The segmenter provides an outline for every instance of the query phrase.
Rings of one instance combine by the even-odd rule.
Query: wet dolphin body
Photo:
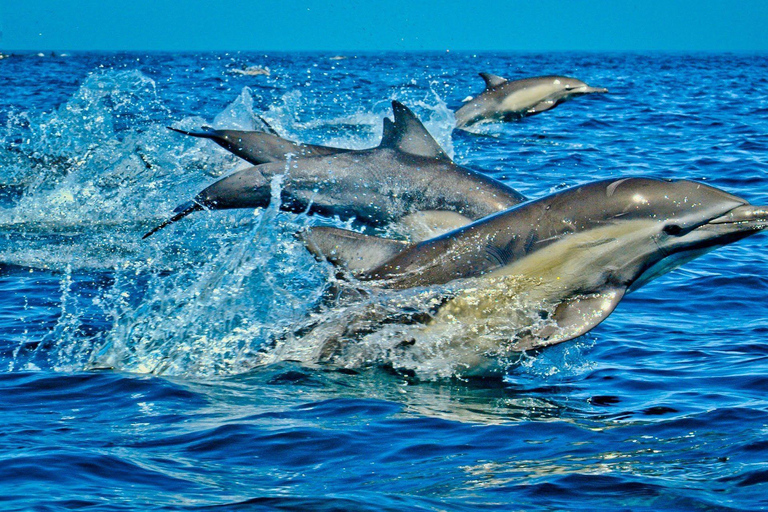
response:
[[[282,175],[281,208],[288,211],[316,213],[343,218],[353,218],[367,225],[378,227],[398,224],[418,239],[422,230],[444,232],[518,204],[526,198],[510,187],[478,172],[456,165],[444,152],[412,112],[403,105],[393,101],[394,122],[384,118],[384,132],[380,146],[375,148],[285,162],[268,163],[242,170],[220,180],[200,192],[192,201],[177,208],[178,213],[146,234],[144,238],[191,213],[203,209],[222,209],[266,207],[271,201],[271,181]]]
[[[190,136],[209,139],[238,156],[255,165],[271,162],[285,161],[288,155],[292,155],[296,157],[303,157],[324,156],[348,152],[348,149],[317,145],[296,143],[283,138],[276,134],[258,131],[219,130],[204,126],[201,131],[190,131],[169,127],[169,129]]]
[[[608,89],[592,87],[577,79],[561,76],[543,76],[512,81],[487,73],[479,73],[486,83],[486,90],[463,105],[455,114],[457,128],[462,128],[479,122],[500,121],[512,121],[549,110],[574,97],[594,93],[605,93]]]
[[[604,320],[614,309],[625,294],[707,252],[756,233],[768,227],[768,207],[750,205],[747,201],[715,188],[689,181],[663,181],[639,177],[595,182],[550,195],[478,221],[438,237],[416,244],[384,239],[333,228],[313,228],[302,235],[311,253],[348,268],[360,279],[382,287],[398,289],[438,285],[465,278],[473,299],[451,299],[438,310],[431,323],[446,322],[504,325],[519,306],[506,307],[523,292],[503,287],[518,277],[531,283],[526,292],[534,302],[550,305],[542,316],[546,321],[503,341],[504,348],[485,346],[473,339],[464,363],[469,367],[481,365],[482,353],[517,352],[551,345],[583,335]]]

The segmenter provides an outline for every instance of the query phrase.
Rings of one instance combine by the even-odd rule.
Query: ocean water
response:
[[[629,295],[603,324],[581,338],[509,361],[503,377],[465,379],[440,342],[424,339],[429,349],[414,358],[391,349],[391,338],[410,326],[396,316],[423,299],[401,293],[333,365],[312,361],[316,340],[357,319],[371,303],[317,309],[328,289],[336,284],[333,269],[312,259],[293,234],[316,223],[354,227],[351,223],[279,212],[275,204],[262,211],[198,212],[144,242],[141,235],[218,177],[248,165],[210,142],[171,133],[165,126],[258,129],[265,121],[284,136],[298,141],[361,148],[377,145],[392,98],[408,104],[458,163],[485,171],[533,198],[595,179],[626,176],[696,179],[762,204],[768,204],[768,60],[765,55],[699,54],[344,54],[169,54],[18,55],[0,61],[0,436],[0,507],[4,510],[573,510],[756,510],[768,508],[768,260],[765,235],[757,235],[707,255]],[[563,73],[609,89],[611,94],[580,98],[517,123],[487,127],[477,134],[451,133],[452,111],[482,89],[481,70],[512,78]],[[238,73],[247,66],[268,67],[268,76]],[[321,326],[306,337],[306,325]]]

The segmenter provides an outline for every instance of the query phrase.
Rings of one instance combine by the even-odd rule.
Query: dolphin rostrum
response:
[[[574,97],[587,94],[609,92],[604,88],[591,87],[578,79],[561,76],[543,76],[512,81],[487,73],[480,73],[486,84],[486,90],[463,105],[455,114],[457,128],[462,128],[479,122],[500,121],[512,121],[549,110]]]
[[[193,212],[204,209],[221,209],[265,207],[270,203],[272,178],[282,176],[281,210],[316,213],[343,218],[353,218],[369,226],[382,227],[396,224],[416,238],[429,238],[421,233],[444,232],[494,213],[505,210],[525,200],[521,194],[510,187],[481,173],[455,164],[443,151],[416,116],[402,104],[393,101],[394,122],[385,118],[382,141],[378,147],[325,156],[262,164],[239,171],[214,183],[199,193],[192,201],[177,208],[178,213],[147,233],[144,238]]]
[[[209,139],[238,156],[255,165],[271,162],[285,161],[289,155],[300,157],[326,156],[351,151],[347,149],[317,145],[296,143],[283,138],[274,133],[257,131],[219,130],[204,126],[201,131],[190,131],[169,127],[170,130],[195,137]]]
[[[709,251],[747,237],[768,227],[768,207],[750,205],[746,200],[701,183],[636,178],[592,182],[517,206],[427,241],[410,243],[368,236],[336,228],[316,227],[301,234],[310,252],[347,268],[359,279],[380,287],[399,289],[461,283],[468,290],[464,296],[451,299],[436,311],[427,327],[450,322],[456,325],[493,325],[501,332],[519,310],[519,299],[524,293],[535,304],[544,304],[541,316],[523,330],[509,330],[509,337],[495,338],[497,346],[486,346],[473,338],[473,353],[466,356],[466,367],[481,365],[482,355],[516,352],[548,346],[575,338],[591,330],[611,313],[625,294]],[[466,328],[476,337],[479,328]]]

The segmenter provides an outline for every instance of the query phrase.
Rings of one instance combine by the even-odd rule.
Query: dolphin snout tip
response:
[[[748,204],[741,207],[737,208],[739,220],[756,224],[758,224],[762,227],[768,227],[768,206],[762,205],[752,205]]]
[[[735,208],[724,215],[710,221],[710,224],[725,224],[738,225],[753,229],[764,229],[768,227],[768,206],[745,204]]]
[[[590,88],[589,92],[594,93],[609,93],[609,91],[607,88],[599,87],[590,87]]]

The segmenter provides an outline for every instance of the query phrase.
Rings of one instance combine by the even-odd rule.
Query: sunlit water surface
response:
[[[240,54],[16,56],[0,61],[0,405],[0,508],[49,510],[207,509],[400,510],[543,510],[594,507],[605,509],[752,510],[768,507],[768,314],[765,236],[756,236],[703,257],[628,296],[604,324],[577,340],[508,361],[503,379],[465,380],[441,340],[422,336],[418,353],[393,349],[393,340],[413,326],[402,310],[429,306],[429,298],[408,291],[390,298],[379,316],[333,364],[312,364],[316,338],[357,319],[365,300],[334,309],[317,309],[336,276],[326,264],[314,261],[293,234],[316,223],[353,227],[340,221],[279,212],[276,203],[264,211],[200,212],[143,242],[140,236],[217,177],[248,165],[211,143],[170,132],[165,126],[252,129],[268,123],[285,137],[305,142],[361,148],[377,145],[392,98],[411,106],[457,163],[483,170],[533,198],[594,179],[625,176],[697,179],[765,205],[768,201],[768,59],[759,55],[518,54],[496,55],[450,54],[284,55]],[[452,111],[482,89],[481,70],[513,78],[562,73],[611,90],[608,96],[578,98],[545,114],[473,134],[451,133]],[[250,65],[269,69],[268,76],[237,73]],[[300,335],[319,323],[312,336]]]

